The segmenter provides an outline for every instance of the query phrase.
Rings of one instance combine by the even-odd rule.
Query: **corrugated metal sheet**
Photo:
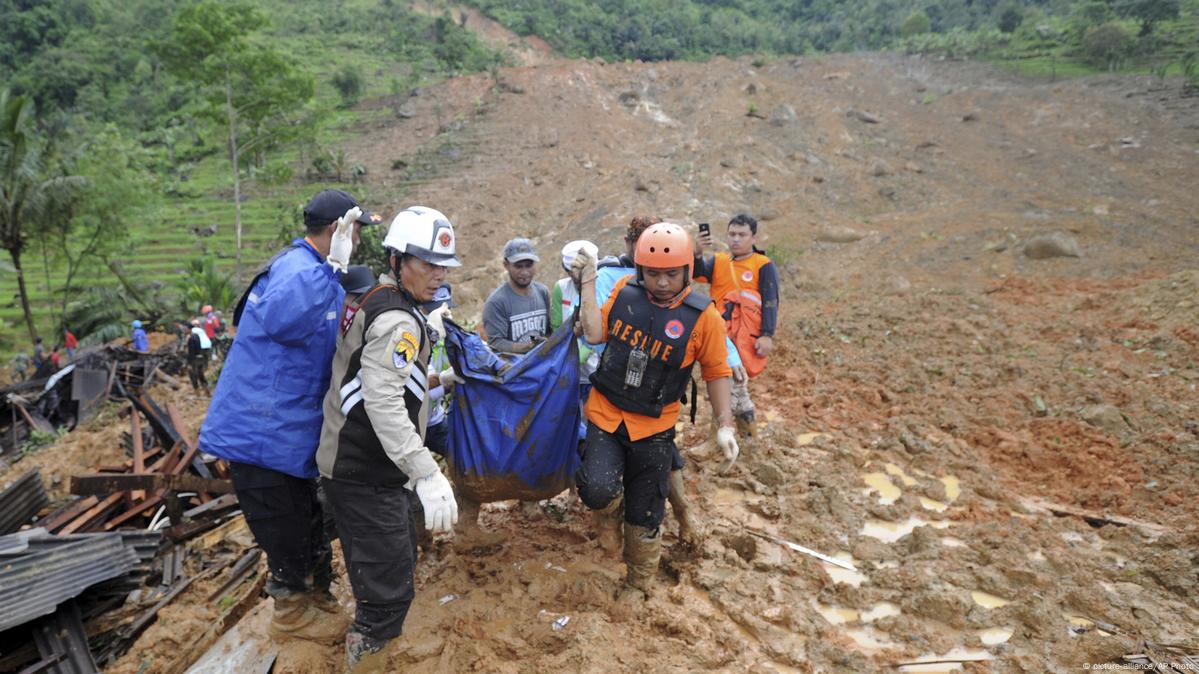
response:
[[[89,644],[79,608],[75,601],[67,601],[51,615],[37,620],[32,627],[32,636],[42,657],[61,655],[62,659],[55,665],[46,670],[47,674],[93,674],[99,671],[89,649]]]
[[[38,469],[25,474],[16,480],[5,484],[0,492],[0,534],[8,534],[18,530],[27,523],[43,508],[49,505],[49,499],[46,493]]]
[[[0,537],[0,605],[5,609],[0,615],[0,632],[41,616],[52,613],[59,604],[78,595],[91,586],[126,574],[140,562],[136,549],[126,546],[120,534],[112,533],[59,537],[47,534],[41,528]]]

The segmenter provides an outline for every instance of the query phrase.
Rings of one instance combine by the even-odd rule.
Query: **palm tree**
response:
[[[35,109],[32,101],[25,96],[11,95],[8,90],[0,91],[0,247],[9,252],[15,272],[25,321],[32,341],[37,337],[20,258],[27,245],[27,235],[23,228],[47,219],[65,203],[76,190],[87,183],[83,177],[65,175],[52,171],[48,174],[43,161],[45,141],[35,130]]]

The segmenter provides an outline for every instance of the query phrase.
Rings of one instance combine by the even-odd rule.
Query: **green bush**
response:
[[[922,10],[916,10],[907,16],[901,23],[899,31],[901,36],[906,37],[910,37],[927,33],[931,31],[931,21],[927,13]]]
[[[331,82],[341,97],[341,108],[351,108],[358,103],[365,89],[364,79],[359,69],[352,65],[346,65],[333,75]]]
[[[1117,70],[1130,53],[1133,46],[1133,37],[1120,25],[1114,22],[1111,22],[1095,27],[1087,31],[1082,40],[1081,53],[1088,63],[1097,67],[1104,67],[1110,70]]]

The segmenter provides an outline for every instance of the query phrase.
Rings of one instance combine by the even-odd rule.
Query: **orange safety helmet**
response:
[[[676,224],[661,222],[651,226],[643,232],[637,241],[633,260],[637,266],[659,269],[666,269],[687,266],[689,274],[694,252],[690,236],[683,228]]]

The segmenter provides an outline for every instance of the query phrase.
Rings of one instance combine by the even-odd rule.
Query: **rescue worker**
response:
[[[75,354],[78,347],[78,339],[69,328],[63,326],[63,345],[65,349],[68,362],[73,362],[75,358]]]
[[[692,243],[686,231],[674,224],[660,223],[650,226],[638,238],[634,255],[637,277],[621,279],[601,309],[595,300],[596,259],[582,250],[571,267],[582,287],[580,317],[587,341],[606,344],[585,410],[588,421],[587,437],[576,481],[581,499],[590,509],[611,514],[623,513],[624,549],[627,575],[622,597],[643,595],[651,589],[660,556],[660,531],[675,453],[675,425],[694,364],[699,362],[717,424],[715,441],[730,468],[739,453],[729,399],[731,369],[728,365],[723,322],[709,299],[691,288]]]
[[[578,251],[586,248],[591,256],[598,259],[598,248],[594,243],[584,240],[576,240],[565,245],[562,250],[562,267],[568,275],[556,282],[551,292],[550,311],[550,330],[551,334],[563,323],[570,320],[578,307],[579,291],[569,274],[574,258]],[[590,346],[580,339],[579,348],[580,376],[586,378],[595,367],[589,367],[588,360],[592,352]],[[588,389],[590,384],[581,384]]]
[[[340,190],[322,190],[304,207],[305,238],[298,238],[269,261],[249,285],[234,315],[234,323],[240,325],[218,382],[199,439],[201,450],[228,460],[236,493],[250,529],[266,556],[270,573],[265,590],[274,598],[273,633],[318,641],[340,641],[347,621],[329,588],[332,580],[331,549],[323,531],[323,516],[317,493],[315,456],[320,436],[322,419],[321,400],[328,387],[344,293],[339,283],[359,237],[360,225],[374,224],[379,218],[363,213],[352,196]]]
[[[132,346],[133,350],[142,353],[148,353],[149,349],[148,338],[140,320],[133,320],[131,326],[133,330],[132,337]]]
[[[396,215],[382,244],[388,254],[388,272],[380,277],[379,284],[349,307],[343,316],[331,381],[324,400],[324,421],[317,458],[323,488],[333,510],[348,574],[357,604],[355,618],[345,636],[347,664],[352,670],[365,655],[379,651],[400,633],[415,593],[413,572],[417,550],[417,532],[406,490],[416,491],[429,531],[449,531],[459,516],[453,491],[425,443],[428,409],[428,363],[432,344],[419,305],[432,300],[444,280],[447,267],[459,267],[453,226],[441,212],[415,205]]]
[[[639,215],[631,219],[625,234],[625,254],[618,257],[607,257],[598,263],[596,286],[597,306],[602,306],[609,297],[618,281],[634,275],[635,267],[633,260],[637,241],[642,233],[652,225],[662,221],[660,217]],[[673,515],[679,526],[679,539],[693,548],[698,548],[702,541],[700,528],[692,517],[683,473],[685,458],[676,451],[670,475],[669,501]],[[617,516],[614,526],[602,522],[599,528],[601,546],[613,553],[620,549],[620,522]],[[726,348],[734,385],[746,379],[746,374],[740,358],[731,341],[726,338]],[[600,344],[591,357],[591,372],[597,367],[603,348]]]
[[[698,248],[694,269],[694,280],[711,283],[711,295],[726,320],[726,329],[734,341],[749,376],[733,384],[732,401],[735,418],[742,432],[752,436],[755,431],[756,413],[748,388],[748,379],[757,376],[765,368],[766,360],[773,350],[773,340],[779,309],[779,279],[776,265],[756,246],[759,223],[751,216],[740,214],[730,220],[727,230],[728,251],[704,256],[701,251],[712,247],[711,234],[705,233],[697,238]],[[734,316],[734,306],[739,309]]]
[[[189,379],[195,393],[202,389],[208,395],[210,391],[205,373],[208,363],[209,355],[212,344],[205,332],[200,326],[200,321],[194,319],[191,323],[191,333],[186,344],[187,350],[187,358]]]

